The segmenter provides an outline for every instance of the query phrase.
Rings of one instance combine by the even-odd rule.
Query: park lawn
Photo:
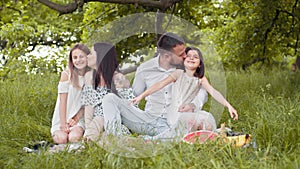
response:
[[[197,144],[191,145],[184,143],[175,144],[171,147],[154,156],[139,158],[130,158],[116,155],[104,150],[101,146],[94,144],[85,145],[85,149],[79,152],[63,152],[52,154],[43,151],[39,154],[22,152],[23,147],[41,140],[51,141],[50,128],[52,115],[57,95],[57,83],[60,77],[56,74],[38,75],[21,75],[12,79],[1,81],[0,102],[0,153],[0,168],[123,168],[153,168],[157,169],[164,168],[243,168],[300,168],[300,100],[300,72],[293,73],[286,71],[280,71],[275,69],[267,72],[261,71],[237,72],[226,71],[226,98],[239,111],[239,121],[230,120],[227,110],[225,110],[218,123],[224,122],[235,131],[239,131],[252,134],[256,147],[251,146],[247,148],[235,148],[228,145],[221,145],[214,142],[206,144]],[[211,103],[211,97],[203,109],[209,110]]]

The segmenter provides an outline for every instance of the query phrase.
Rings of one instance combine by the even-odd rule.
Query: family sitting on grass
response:
[[[129,80],[118,70],[118,64],[116,50],[113,45],[105,43],[95,43],[90,51],[84,44],[77,44],[70,50],[68,69],[62,72],[60,81],[58,85],[58,96],[52,122],[51,132],[54,143],[63,144],[70,142],[77,142],[82,139],[96,141],[102,138],[100,134],[119,136],[128,135],[131,133],[135,133],[147,140],[175,140],[192,131],[201,130],[208,130],[212,131],[216,129],[216,123],[214,118],[211,113],[202,110],[202,106],[207,100],[207,95],[206,91],[216,100],[221,104],[227,107],[231,117],[236,120],[238,119],[237,111],[232,107],[220,93],[211,86],[204,74],[205,67],[202,55],[199,49],[192,47],[186,47],[184,40],[175,34],[171,33],[165,33],[160,38],[157,45],[158,56],[151,59],[140,65],[137,69],[133,83],[131,88]],[[141,110],[136,106],[144,97],[146,100],[145,110]]]

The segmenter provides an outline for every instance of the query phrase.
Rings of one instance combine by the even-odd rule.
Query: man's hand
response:
[[[192,103],[188,104],[184,104],[180,106],[179,105],[178,112],[194,112],[195,108],[195,105]]]

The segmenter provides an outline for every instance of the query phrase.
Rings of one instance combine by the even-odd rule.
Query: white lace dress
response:
[[[58,87],[58,95],[54,112],[52,120],[52,125],[51,130],[52,136],[55,131],[60,130],[60,114],[59,109],[60,99],[59,94],[64,93],[68,93],[67,101],[66,118],[67,122],[78,113],[78,112],[82,106],[80,99],[81,97],[81,91],[83,91],[79,89],[70,84],[70,81],[67,81],[63,82],[59,82]],[[84,129],[85,129],[83,116],[78,122],[78,124],[76,124]],[[78,81],[79,79],[79,85],[82,87],[84,83],[84,78],[83,76],[79,76]]]

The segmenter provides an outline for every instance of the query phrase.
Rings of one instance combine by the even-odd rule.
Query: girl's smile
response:
[[[74,65],[78,70],[82,70],[86,68],[87,64],[87,56],[83,51],[79,49],[75,49],[72,53],[72,60]]]
[[[198,56],[197,51],[193,50],[189,50],[191,51],[188,51],[187,55],[184,61],[184,65],[186,69],[197,69],[195,68],[199,67],[200,63],[200,57]]]

